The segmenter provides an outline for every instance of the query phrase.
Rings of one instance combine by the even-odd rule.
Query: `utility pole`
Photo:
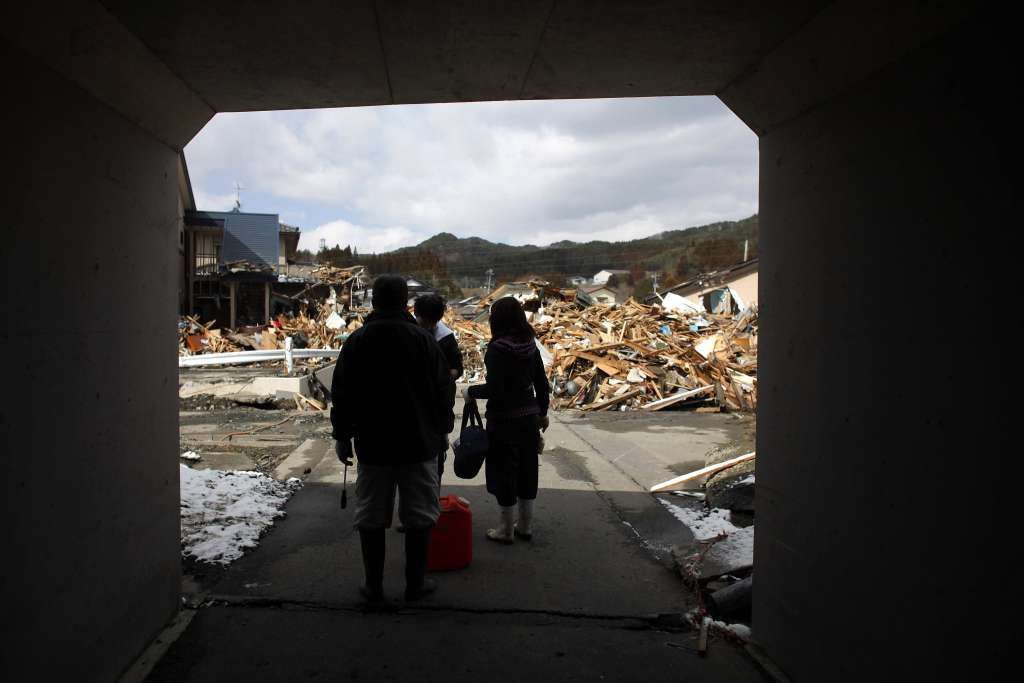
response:
[[[493,268],[489,268],[485,273],[487,277],[486,283],[486,287],[488,294],[492,289],[492,280],[494,273]]]
[[[659,272],[655,271],[652,276],[652,289],[653,293],[657,294],[658,286]]]

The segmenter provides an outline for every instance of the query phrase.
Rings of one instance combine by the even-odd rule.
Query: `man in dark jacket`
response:
[[[331,416],[338,458],[351,465],[353,442],[359,463],[355,494],[356,502],[354,523],[360,534],[366,579],[363,594],[372,602],[383,601],[383,573],[385,554],[385,531],[391,525],[397,488],[399,492],[399,519],[406,529],[406,600],[415,600],[437,589],[434,581],[425,578],[430,531],[439,516],[437,468],[437,457],[445,445],[451,407],[449,368],[434,338],[424,330],[406,310],[408,292],[405,280],[395,276],[380,276],[373,285],[373,310],[363,326],[346,340],[335,369],[332,385],[333,403]]]
[[[463,359],[454,332],[442,320],[446,306],[445,300],[437,294],[428,294],[417,297],[414,303],[414,312],[417,323],[434,336],[446,360],[451,378],[449,388],[451,405],[454,407],[456,388],[455,382],[463,375]],[[438,474],[439,484],[443,474],[448,444],[438,455]],[[448,433],[453,431],[455,416],[451,411]]]

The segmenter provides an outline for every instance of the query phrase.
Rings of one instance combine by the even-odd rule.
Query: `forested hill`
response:
[[[744,241],[749,241],[748,257],[756,257],[758,245],[758,219],[756,215],[743,220],[717,223],[688,229],[669,230],[648,238],[619,242],[594,241],[582,243],[564,241],[541,247],[531,245],[515,246],[492,242],[476,237],[458,238],[448,233],[440,233],[416,246],[397,250],[394,254],[408,254],[425,251],[435,254],[445,263],[449,275],[455,279],[480,277],[489,267],[494,269],[496,279],[500,281],[515,279],[528,275],[590,276],[603,269],[627,270],[639,274],[645,271],[656,271],[682,279],[743,260]]]
[[[449,233],[440,233],[415,246],[379,254],[359,254],[347,247],[326,249],[317,254],[317,260],[343,266],[359,263],[366,266],[371,273],[399,272],[426,278],[435,284],[453,289],[456,283],[461,286],[483,284],[488,269],[494,269],[493,282],[503,282],[538,276],[559,285],[572,275],[592,276],[604,268],[631,272],[630,280],[640,280],[647,271],[657,271],[665,284],[684,280],[699,274],[742,261],[744,253],[744,243],[748,241],[748,258],[758,255],[758,216],[754,216],[742,220],[723,222],[685,229],[668,230],[647,238],[619,242],[593,241],[582,243],[563,241],[540,247],[532,245],[512,246],[475,237],[459,238]]]

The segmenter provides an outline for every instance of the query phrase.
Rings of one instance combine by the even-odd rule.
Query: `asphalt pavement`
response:
[[[743,427],[726,415],[590,416],[554,414],[541,464],[533,541],[506,546],[486,541],[484,531],[495,522],[497,507],[479,479],[463,482],[447,471],[442,490],[469,499],[473,514],[473,562],[468,569],[433,574],[441,586],[435,595],[411,605],[402,602],[402,534],[389,532],[385,589],[392,601],[385,611],[367,611],[357,592],[362,576],[358,535],[351,527],[352,507],[340,509],[342,466],[330,455],[319,462],[287,507],[287,514],[262,540],[260,546],[232,565],[211,585],[189,584],[189,603],[202,606],[149,675],[152,681],[294,680],[298,679],[495,681],[516,680],[624,680],[762,681],[761,673],[740,646],[713,638],[707,657],[696,654],[696,635],[680,616],[693,607],[693,596],[684,588],[671,562],[670,546],[692,542],[692,536],[645,489],[702,457],[703,452],[738,440]],[[354,477],[349,471],[350,497]]]

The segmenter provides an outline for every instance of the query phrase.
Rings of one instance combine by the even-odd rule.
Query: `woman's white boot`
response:
[[[500,514],[499,523],[496,528],[490,529],[486,532],[486,537],[490,540],[501,543],[510,544],[514,542],[513,527],[514,506],[500,506]]]
[[[514,527],[514,535],[527,540],[532,539],[532,524],[534,500],[520,498],[518,502],[519,513],[517,521]]]

